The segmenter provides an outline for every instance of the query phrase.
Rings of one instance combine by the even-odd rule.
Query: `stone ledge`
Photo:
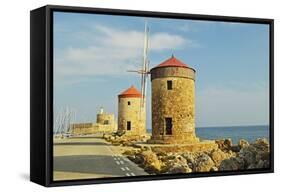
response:
[[[196,137],[195,134],[191,134],[187,133],[189,134],[175,135],[168,136],[154,137],[153,136],[148,141],[147,140],[148,144],[192,144],[197,143],[199,142],[199,138]]]
[[[163,152],[167,153],[172,152],[198,152],[202,151],[203,152],[210,151],[214,149],[218,149],[218,145],[213,141],[206,140],[201,142],[186,144],[155,144],[143,143],[139,143],[133,144],[136,146],[134,147],[143,148],[150,148],[152,151],[157,152]]]

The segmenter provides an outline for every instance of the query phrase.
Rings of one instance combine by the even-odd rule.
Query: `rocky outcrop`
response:
[[[104,134],[103,137],[106,141],[110,142],[112,145],[119,146],[126,146],[133,147],[136,142],[146,142],[148,139],[149,138],[148,135],[133,136],[121,135],[120,135],[116,133],[114,134]]]
[[[239,149],[241,149],[245,147],[249,146],[249,144],[246,140],[242,139],[240,141],[239,139],[238,145]]]
[[[217,140],[215,141],[218,146],[219,149],[223,151],[227,151],[231,150],[232,146],[232,141],[229,137],[228,139],[222,140]]]
[[[163,163],[163,165],[161,171],[163,173],[188,173],[192,172],[192,170],[189,166],[186,159],[183,156],[175,154],[167,154],[169,155],[161,156],[160,156]]]
[[[141,167],[144,168],[145,171],[152,174],[155,173],[160,173],[161,167],[162,167],[162,163],[158,158],[156,154],[150,150],[143,151],[135,150],[134,152],[128,151],[127,151],[123,154],[127,155],[130,160],[137,164]]]
[[[244,168],[244,163],[243,159],[242,159],[239,157],[233,157],[229,159],[227,159],[222,161],[219,167],[219,170],[222,171],[231,171],[240,170]]]
[[[142,164],[145,170],[146,171],[150,173],[156,173],[160,172],[161,168],[161,160],[160,162],[156,154],[153,152],[149,150],[146,151],[144,151],[140,153],[140,156]]]
[[[186,151],[178,152],[168,152],[154,151],[148,146],[140,148],[135,148],[124,153],[129,159],[145,169],[149,173],[153,174],[172,173],[182,173],[201,172],[224,171],[229,171],[262,168],[269,168],[270,157],[269,144],[266,139],[259,139],[250,144],[245,140],[240,140],[237,145],[233,145],[230,139],[222,140],[215,141],[219,147],[210,151],[190,152]]]
[[[194,163],[196,165],[192,166],[194,167],[193,171],[196,172],[208,172],[212,169],[211,168],[215,166],[215,164],[211,157],[207,154],[206,153],[203,153],[199,154]]]
[[[219,167],[219,170],[223,171],[228,170],[240,170],[251,169],[268,168],[270,164],[270,153],[269,144],[267,140],[265,139],[257,139],[254,143],[250,144],[248,142],[242,141],[240,140],[238,144],[239,145],[241,149],[240,150],[236,155],[236,157],[233,157],[229,159],[222,161]]]
[[[218,167],[221,163],[223,160],[228,159],[235,155],[232,151],[226,152],[221,151],[223,150],[217,149],[219,150],[214,150],[209,153],[211,154],[209,154],[211,158],[215,164],[216,167]]]

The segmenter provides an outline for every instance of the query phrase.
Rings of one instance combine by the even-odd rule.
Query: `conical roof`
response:
[[[132,85],[131,87],[124,91],[120,94],[118,96],[119,98],[130,97],[141,98],[141,93]]]
[[[184,63],[172,55],[170,58],[161,63],[155,67],[153,68],[166,67],[180,67],[189,68],[187,64]]]

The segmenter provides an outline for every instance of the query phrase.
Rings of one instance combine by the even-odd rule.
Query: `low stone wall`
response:
[[[177,152],[186,151],[191,152],[210,151],[218,148],[218,145],[213,141],[203,141],[205,142],[201,142],[189,144],[175,144],[177,145],[169,144],[136,144],[136,146],[143,147],[147,147],[151,148],[152,151],[159,152],[166,152],[164,153]]]
[[[105,133],[111,133],[116,131],[117,129],[117,125],[115,124],[106,125],[100,124],[89,123],[85,123],[85,125],[81,124],[73,125],[72,129],[72,133],[75,135],[88,134]]]
[[[151,139],[147,141],[150,144],[192,144],[197,143],[199,142],[199,138],[196,137],[194,133],[180,133],[182,134],[174,135],[154,135]]]

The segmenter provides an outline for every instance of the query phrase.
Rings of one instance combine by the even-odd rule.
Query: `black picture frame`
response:
[[[44,186],[59,186],[70,185],[93,184],[104,183],[125,182],[170,179],[204,177],[248,174],[267,173],[274,173],[274,19],[253,18],[192,14],[178,13],[156,12],[129,10],[107,9],[100,8],[80,7],[64,6],[48,5],[34,10],[30,11],[30,64],[31,80],[30,114],[30,179],[31,181]],[[111,178],[77,180],[59,181],[53,181],[52,177],[53,155],[53,139],[52,135],[53,115],[53,47],[53,11],[89,13],[112,15],[120,15],[165,18],[214,21],[236,22],[249,23],[268,24],[270,28],[270,44],[269,49],[270,61],[270,67],[269,71],[270,77],[269,93],[270,111],[270,157],[270,169],[257,169],[238,171],[210,172],[206,173],[176,174],[155,175]]]

